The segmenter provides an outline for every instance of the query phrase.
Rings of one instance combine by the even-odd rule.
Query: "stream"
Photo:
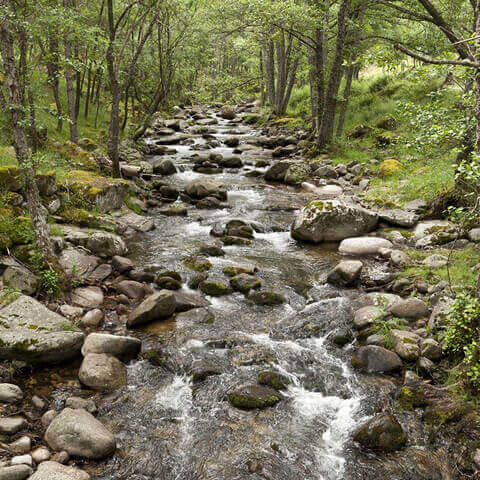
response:
[[[208,258],[213,265],[210,275],[226,278],[221,271],[226,266],[256,267],[264,288],[283,294],[288,302],[279,306],[257,306],[239,293],[209,299],[215,318],[214,323],[202,323],[188,316],[151,324],[134,333],[148,346],[161,352],[156,364],[147,360],[135,361],[128,366],[129,384],[127,392],[112,400],[109,410],[100,417],[117,433],[118,451],[95,478],[105,480],[204,480],[261,478],[280,480],[303,479],[330,480],[376,478],[366,459],[359,460],[360,454],[351,439],[351,433],[373,410],[386,392],[390,391],[394,382],[358,375],[350,368],[351,346],[337,348],[330,337],[337,328],[350,322],[358,290],[341,291],[325,284],[325,274],[338,260],[336,245],[312,246],[299,244],[290,238],[289,228],[297,210],[314,198],[311,194],[282,186],[265,185],[263,178],[247,177],[245,173],[254,169],[258,160],[271,159],[271,151],[252,150],[242,153],[243,168],[212,175],[226,185],[228,192],[228,208],[213,210],[190,209],[187,217],[165,217],[153,208],[149,213],[155,220],[156,230],[133,239],[130,245],[131,258],[140,267],[179,271],[186,282],[194,273],[182,263],[186,256],[198,254],[199,245],[215,240],[209,235],[213,225],[235,219],[253,222],[257,231],[250,246],[224,246],[225,256]],[[281,401],[272,409],[244,411],[232,407],[227,400],[228,392],[239,386],[257,383],[258,372],[274,369],[286,376],[291,382]],[[175,145],[176,154],[163,156],[174,161],[178,172],[166,179],[170,184],[182,190],[187,182],[203,175],[192,170],[192,156],[202,153],[206,139],[194,134],[190,145]],[[207,115],[217,119],[214,138],[221,145],[207,151],[231,156],[233,150],[221,143],[226,137],[237,136],[244,143],[257,134],[251,127],[221,119],[212,110]],[[191,372],[210,366],[219,373],[194,383]],[[193,293],[184,283],[183,292]]]

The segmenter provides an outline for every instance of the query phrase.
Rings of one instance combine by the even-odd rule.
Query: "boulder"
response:
[[[249,294],[248,298],[258,305],[265,306],[271,306],[283,304],[286,300],[284,296],[278,293],[272,291],[266,290],[260,290]]]
[[[100,262],[99,258],[90,254],[83,250],[78,248],[68,248],[63,250],[59,258],[59,262],[68,274],[81,278],[89,276],[98,266]]]
[[[401,297],[395,294],[386,293],[380,292],[370,292],[372,293],[365,294],[359,297],[357,301],[360,306],[370,306],[372,305],[379,306],[386,310],[391,306],[401,300]]]
[[[45,461],[40,464],[37,470],[29,479],[30,480],[90,480],[90,475],[86,472],[74,467],[62,465],[61,463],[50,461]]]
[[[134,337],[113,335],[104,333],[93,333],[88,335],[82,348],[82,355],[86,356],[91,353],[98,354],[107,354],[115,357],[123,361],[131,360],[136,358],[140,352],[142,341]]]
[[[277,161],[270,166],[265,173],[265,180],[275,182],[283,182],[286,174],[288,170],[293,163],[290,161]]]
[[[356,238],[349,238],[342,241],[339,247],[339,253],[352,256],[363,256],[376,255],[380,254],[381,249],[387,248],[388,249],[393,247],[392,243],[388,240],[376,237],[360,237]]]
[[[379,413],[369,420],[356,431],[353,436],[354,440],[365,448],[371,450],[383,452],[393,452],[402,448],[406,443],[407,437],[401,426],[395,417],[390,413]]]
[[[88,200],[95,204],[97,209],[101,212],[108,212],[118,209],[122,207],[128,193],[129,187],[128,181],[121,179],[116,179],[108,177],[99,176],[90,171],[73,170],[69,172],[66,182],[67,188],[76,193],[83,196]]]
[[[199,284],[199,289],[207,295],[212,296],[221,296],[226,295],[232,292],[232,288],[231,288],[229,283],[228,283],[222,279],[218,278],[210,278],[210,277]]]
[[[19,402],[23,399],[23,393],[21,389],[17,385],[6,383],[0,383],[0,403],[7,403],[11,404]]]
[[[118,293],[126,295],[130,299],[138,300],[142,299],[145,295],[145,289],[142,283],[136,281],[130,280],[123,280],[116,284],[116,289]]]
[[[177,314],[176,319],[177,323],[185,322],[186,323],[202,323],[209,324],[213,323],[215,318],[213,313],[207,308],[195,308],[188,311]]]
[[[428,268],[434,269],[441,268],[447,265],[448,261],[448,259],[446,256],[438,254],[434,254],[425,258],[422,262],[422,264],[426,266]]]
[[[248,385],[234,390],[228,397],[230,403],[237,408],[246,409],[251,409],[264,408],[276,405],[281,399],[281,395],[275,390],[269,387],[258,385]]]
[[[33,298],[22,295],[13,302],[0,310],[0,359],[18,360],[36,363],[59,363],[76,357],[79,353],[84,340],[84,334],[73,326],[66,318],[48,309]]]
[[[414,227],[419,220],[419,216],[414,213],[410,211],[403,210],[397,209],[392,209],[390,210],[383,210],[378,213],[381,220],[393,226],[408,228]]]
[[[234,290],[238,291],[247,295],[252,289],[256,290],[261,288],[261,281],[255,277],[248,274],[244,273],[236,276],[230,279],[230,284]]]
[[[128,212],[117,219],[118,223],[127,229],[128,228],[143,233],[153,230],[155,228],[155,224],[152,218],[144,216],[139,215],[134,212]]]
[[[154,161],[152,165],[153,167],[153,172],[156,174],[164,175],[166,176],[176,174],[177,170],[172,160],[168,159],[159,159]]]
[[[227,200],[227,191],[225,186],[221,183],[211,178],[198,178],[191,181],[186,185],[185,190],[186,194],[192,198],[198,200],[208,197],[213,197],[219,200]]]
[[[366,306],[356,311],[354,317],[354,325],[356,329],[361,330],[365,328],[369,327],[373,325],[378,321],[383,319],[385,315],[385,311],[381,307],[375,306]]]
[[[113,356],[105,354],[88,353],[85,357],[81,365],[78,376],[82,383],[91,389],[103,392],[111,392],[124,387],[127,385],[127,373],[126,368],[123,363]]]
[[[399,330],[393,329],[390,333],[390,337],[394,347],[395,352],[397,353],[399,357],[406,361],[411,362],[415,361],[419,358],[420,354],[420,346],[419,348],[420,337],[414,333],[409,331]]]
[[[442,358],[443,354],[441,345],[437,341],[432,338],[428,338],[420,342],[422,343],[420,345],[421,356],[426,358],[432,361],[438,361]]]
[[[286,376],[274,371],[263,371],[258,374],[258,384],[268,386],[273,388],[276,390],[282,390],[286,389],[291,382]]]
[[[303,208],[296,218],[291,228],[291,234],[294,239],[309,242],[316,243],[340,241],[346,238],[353,237],[370,232],[376,227],[378,220],[378,216],[374,213],[360,207],[335,200],[314,201],[304,208]]]
[[[112,265],[114,269],[120,273],[124,273],[133,270],[134,266],[132,261],[130,259],[120,256],[117,255],[112,258]]]
[[[176,306],[175,296],[171,291],[165,290],[160,291],[146,298],[129,316],[127,322],[127,326],[131,327],[170,317],[175,312]]]
[[[98,327],[99,323],[100,324],[104,317],[103,311],[99,309],[94,309],[85,313],[85,315],[81,318],[80,323],[82,326],[87,327],[93,328]]]
[[[71,300],[74,305],[85,308],[96,308],[100,307],[103,303],[104,297],[102,289],[98,287],[91,286],[89,287],[81,287],[74,289],[71,295]]]
[[[428,316],[430,312],[428,307],[424,301],[420,299],[412,297],[406,299],[402,299],[396,302],[389,308],[389,312],[393,315],[400,318],[415,319],[423,318]]]
[[[311,170],[308,164],[296,162],[289,166],[285,174],[284,181],[287,185],[292,185],[296,186],[300,185],[309,177]]]
[[[32,468],[27,465],[11,465],[13,466],[0,467],[0,480],[25,480],[28,476],[30,479],[34,477],[30,477],[33,472]]]
[[[363,266],[362,262],[358,261],[341,261],[335,268],[328,273],[327,280],[328,283],[341,287],[347,287],[355,285],[358,282]]]
[[[175,300],[176,305],[175,310],[177,312],[185,312],[189,310],[201,308],[209,306],[210,302],[204,298],[200,296],[193,294],[186,293],[179,291],[173,292]]]
[[[50,424],[45,434],[45,439],[49,446],[56,451],[65,451],[71,456],[89,459],[102,459],[107,457],[115,451],[116,447],[115,437],[98,420],[85,410],[65,408]]]
[[[94,401],[90,399],[84,399],[80,397],[69,397],[65,402],[65,407],[75,409],[82,409],[86,410],[90,413],[94,414],[98,411],[97,407]]]
[[[122,255],[127,254],[128,250],[126,245],[122,238],[115,234],[107,232],[101,232],[97,231],[89,235],[86,246],[91,252],[103,258],[109,258],[118,255]]]
[[[27,295],[33,295],[37,290],[39,283],[38,277],[28,269],[16,261],[11,257],[0,257],[0,273],[5,268],[2,276],[1,274],[0,279],[6,287],[19,291]]]
[[[355,368],[368,373],[385,373],[397,371],[402,367],[402,362],[399,356],[394,352],[392,352],[382,347],[371,345],[360,347],[353,353],[352,364]]]

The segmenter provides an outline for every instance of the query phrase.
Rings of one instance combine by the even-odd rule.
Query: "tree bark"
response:
[[[68,112],[69,118],[70,140],[74,143],[78,143],[77,117],[75,96],[74,79],[74,75],[72,65],[73,49],[72,44],[68,37],[68,32],[65,41],[65,75],[67,95]],[[63,0],[64,7],[69,8],[71,7],[71,0]]]
[[[1,0],[0,5],[4,10],[4,16],[0,24],[0,43],[5,75],[5,84],[8,94],[8,98],[15,153],[25,184],[25,193],[32,226],[35,235],[36,245],[46,264],[58,273],[64,273],[55,254],[50,237],[48,225],[43,212],[36,180],[36,173],[32,161],[31,152],[27,142],[27,138],[24,126],[25,122],[24,105],[21,98],[21,86],[18,79],[14,53],[14,39],[12,25],[13,19],[6,0]]]
[[[326,96],[325,107],[318,136],[318,146],[322,148],[332,141],[335,122],[335,116],[337,104],[337,97],[343,71],[342,67],[346,33],[346,20],[348,16],[351,0],[342,0],[339,9],[337,19],[337,32],[336,49],[335,54],[330,71],[329,82]]]

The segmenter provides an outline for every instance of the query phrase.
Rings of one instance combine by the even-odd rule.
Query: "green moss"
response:
[[[211,262],[207,259],[202,257],[196,257],[192,256],[186,258],[183,263],[190,269],[199,272],[204,272],[209,270],[213,267],[212,266]]]
[[[238,408],[246,409],[250,409],[263,408],[276,405],[280,400],[279,396],[273,395],[265,397],[259,397],[257,398],[234,393],[229,395],[229,400],[232,405]]]
[[[20,189],[21,185],[21,179],[19,167],[15,165],[6,165],[4,166],[0,166],[0,191],[16,191]]]
[[[238,275],[243,273],[245,274],[254,275],[255,273],[255,269],[250,268],[246,267],[234,266],[230,266],[228,267],[224,267],[221,271],[226,275],[230,277],[234,277]]]
[[[409,411],[419,407],[425,406],[426,402],[424,394],[422,387],[415,390],[403,385],[395,401],[395,407],[398,412]]]
[[[275,372],[267,371],[258,373],[258,380],[259,384],[269,386],[277,390],[282,390],[286,388],[290,383],[289,379],[283,375]]]

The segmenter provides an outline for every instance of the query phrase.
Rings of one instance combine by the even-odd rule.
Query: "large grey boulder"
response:
[[[127,253],[128,249],[125,243],[121,237],[115,234],[107,232],[102,232],[98,231],[89,235],[86,246],[91,252],[103,258],[109,258],[118,255],[123,255]]]
[[[127,385],[127,371],[125,365],[116,358],[106,354],[88,353],[84,359],[81,365],[78,375],[81,382],[92,389],[103,392],[111,392],[124,387]]]
[[[162,290],[146,298],[129,316],[127,322],[127,326],[131,327],[170,317],[176,311],[176,302],[174,294],[170,291],[166,290]]]
[[[5,257],[0,257],[0,274],[3,270],[3,273],[0,277],[1,280],[5,286],[22,292],[28,295],[32,295],[36,292],[38,285],[38,278],[35,274],[12,258],[4,256]]]
[[[403,210],[397,209],[393,209],[389,210],[384,210],[379,212],[380,220],[384,221],[394,226],[409,228],[415,226],[419,219],[419,216],[414,213],[410,211]]]
[[[152,218],[145,216],[139,215],[132,211],[129,212],[119,217],[117,220],[118,223],[125,228],[129,228],[136,231],[144,233],[155,229],[155,224]]]
[[[221,183],[211,178],[198,178],[189,182],[185,187],[185,191],[191,198],[199,200],[208,197],[213,197],[219,200],[227,200],[227,191],[225,186]]]
[[[59,363],[76,357],[80,352],[84,339],[84,334],[72,326],[70,322],[62,316],[49,310],[33,298],[22,295],[9,305],[0,310],[0,359],[19,360],[36,363]]]
[[[109,430],[92,415],[85,410],[65,408],[50,424],[45,434],[45,439],[51,448],[57,451],[66,451],[70,456],[92,459],[100,459],[105,458],[112,454],[116,448],[116,443],[115,438]]]
[[[361,330],[365,328],[369,327],[373,325],[377,322],[382,320],[385,315],[385,311],[381,307],[372,305],[363,307],[356,311],[354,315],[354,325],[356,329]]]
[[[268,181],[279,182],[283,182],[285,178],[287,172],[290,167],[293,163],[292,161],[285,161],[281,160],[274,163],[269,167],[265,173],[265,180]]]
[[[430,312],[428,307],[424,301],[420,299],[413,297],[408,298],[400,300],[391,306],[389,310],[391,314],[395,316],[400,318],[417,319],[428,316]]]
[[[377,255],[381,253],[381,249],[389,249],[393,247],[392,243],[388,240],[376,237],[359,237],[357,238],[349,238],[342,241],[339,247],[339,253],[352,256],[362,256]]]
[[[361,347],[355,351],[352,360],[352,365],[358,369],[368,373],[383,373],[392,372],[400,369],[402,365],[402,362],[399,356],[394,352],[392,352],[382,347],[371,345]]]
[[[103,333],[93,333],[88,335],[82,348],[82,355],[86,356],[91,353],[98,354],[106,354],[111,355],[124,361],[128,361],[137,357],[140,351],[142,342],[137,338],[125,336],[120,336]]]
[[[316,243],[340,241],[346,238],[359,236],[370,232],[375,228],[378,222],[378,217],[375,213],[358,206],[349,204],[336,200],[325,200],[312,202],[301,210],[297,216],[291,228],[291,236],[297,240]]]
[[[84,250],[72,247],[64,250],[59,257],[59,262],[69,275],[74,274],[79,277],[87,277],[97,268],[100,262],[99,258],[90,254]]]
[[[74,467],[62,465],[61,463],[51,461],[41,462],[36,472],[28,480],[90,480],[90,475],[86,472]]]

